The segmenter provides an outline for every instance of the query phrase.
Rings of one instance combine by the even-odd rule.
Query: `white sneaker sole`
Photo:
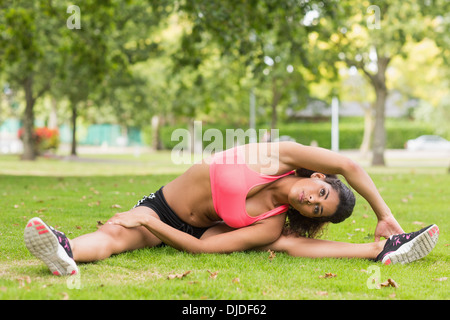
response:
[[[393,264],[404,264],[409,263],[422,258],[429,254],[432,250],[436,244],[438,239],[439,233],[439,229],[437,225],[431,225],[431,226],[415,238],[401,246],[400,248],[393,252],[388,254],[382,259],[382,263],[386,265]]]
[[[79,272],[78,268],[74,260],[68,256],[64,249],[60,244],[56,236],[50,228],[39,218],[32,218],[27,224],[24,233],[24,238],[27,249],[37,258],[43,261],[54,275],[73,275]]]

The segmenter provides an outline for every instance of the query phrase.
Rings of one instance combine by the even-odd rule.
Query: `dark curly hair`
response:
[[[323,229],[326,224],[330,222],[335,224],[343,221],[352,214],[355,203],[355,196],[348,186],[341,181],[336,175],[326,175],[325,182],[331,185],[332,188],[337,191],[339,198],[339,203],[335,212],[333,215],[325,217],[309,218],[304,216],[291,206],[289,208],[287,212],[287,220],[283,233],[287,235],[293,234],[299,236],[313,238],[319,235],[321,230]],[[315,171],[301,168],[296,170],[296,175],[302,177],[310,177]]]

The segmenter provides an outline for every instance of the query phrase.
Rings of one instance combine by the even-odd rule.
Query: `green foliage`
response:
[[[446,76],[448,72],[448,1],[440,0],[402,2],[389,0],[374,3],[380,10],[380,30],[368,27],[375,17],[368,11],[371,1],[302,1],[292,0],[280,1],[214,1],[210,0],[178,1],[111,0],[105,1],[86,0],[79,4],[81,29],[69,29],[66,24],[70,14],[66,11],[69,4],[59,1],[19,1],[5,0],[0,2],[0,64],[1,80],[7,82],[22,104],[26,102],[27,112],[23,114],[24,124],[30,138],[34,121],[33,106],[44,103],[42,97],[49,96],[59,104],[62,121],[80,116],[85,122],[99,122],[105,119],[104,115],[123,126],[148,126],[154,114],[160,116],[162,122],[173,125],[176,120],[186,124],[194,119],[212,123],[216,119],[228,118],[234,125],[248,126],[250,92],[254,92],[257,103],[257,121],[269,123],[272,128],[282,127],[286,108],[303,109],[311,98],[329,100],[331,96],[343,96],[345,84],[339,72],[349,66],[357,66],[373,85],[375,60],[374,55],[388,63],[396,57],[410,65],[417,65],[410,58],[412,45],[426,39],[436,44],[436,55],[420,65],[427,69],[430,64],[446,71],[432,72],[420,82],[414,80],[420,72],[413,68],[407,72],[401,67],[392,68],[406,81],[390,82],[391,72],[380,83],[414,98],[428,100],[432,107],[423,109],[427,115],[436,114],[432,122],[440,121],[440,127],[445,127],[445,116],[448,102]],[[386,147],[399,146],[407,134],[396,136],[389,134]],[[367,94],[366,89],[356,100],[373,104],[374,94]],[[356,137],[344,133],[343,144],[356,145]],[[286,128],[286,132],[303,142],[306,133],[299,134]],[[440,94],[426,88],[424,82],[433,87],[440,82]],[[48,116],[45,111],[38,115],[44,118]],[[322,135],[309,127],[309,132]],[[319,144],[327,145],[324,137]]]
[[[314,142],[321,147],[331,149],[331,121],[325,122],[292,122],[281,124],[278,128],[279,136],[287,135],[291,137],[301,144],[309,145]],[[387,149],[403,149],[407,140],[416,138],[421,135],[433,134],[434,128],[428,124],[404,119],[387,119],[386,127],[387,133]],[[341,118],[339,126],[339,135],[340,149],[359,149],[361,145],[364,129],[364,120],[361,118]],[[172,142],[172,132],[181,126],[166,126],[161,129],[161,137],[163,145],[167,149],[172,149],[182,141],[176,140]],[[215,129],[219,130],[223,138],[223,148],[226,149],[226,143],[225,138],[227,129],[236,130],[235,126],[224,124],[202,124],[203,135],[207,129]],[[257,126],[257,133],[261,130],[266,130],[270,132],[270,126]],[[203,141],[204,147],[212,142],[207,141]],[[242,129],[246,131],[247,127]],[[188,127],[180,127],[187,129]],[[247,139],[246,143],[250,142]]]

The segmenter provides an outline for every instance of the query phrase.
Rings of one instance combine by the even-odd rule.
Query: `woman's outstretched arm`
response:
[[[314,147],[304,146],[300,144],[291,142],[281,142],[279,148],[279,158],[281,163],[293,169],[298,168],[304,168],[328,174],[339,174],[343,176],[353,189],[366,199],[372,208],[378,219],[378,223],[375,232],[375,240],[378,241],[382,237],[386,238],[394,234],[398,234],[404,232],[392,214],[390,209],[382,198],[371,178],[362,167],[355,162],[348,158],[339,154],[326,149]]]
[[[119,225],[128,228],[143,226],[151,232],[162,241],[168,245],[176,249],[193,253],[229,253],[237,251],[243,251],[267,244],[273,242],[280,236],[285,220],[285,215],[281,215],[265,219],[247,227],[237,229],[224,233],[218,233],[214,235],[198,239],[186,233],[176,229],[170,226],[158,219],[148,214],[140,214],[125,212],[115,215],[108,223]]]

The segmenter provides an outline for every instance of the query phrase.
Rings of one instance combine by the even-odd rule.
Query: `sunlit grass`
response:
[[[426,258],[408,265],[385,266],[368,260],[356,259],[313,259],[295,258],[279,252],[271,259],[268,252],[247,252],[224,255],[218,254],[191,255],[168,247],[145,249],[114,256],[106,260],[88,264],[80,264],[80,278],[54,277],[44,265],[27,251],[23,242],[23,231],[26,223],[32,216],[40,216],[49,224],[55,226],[72,238],[96,230],[97,221],[105,221],[115,213],[129,209],[144,195],[154,191],[185,170],[182,166],[178,167],[170,163],[170,153],[159,153],[138,159],[128,156],[109,161],[73,162],[50,159],[40,159],[36,162],[22,162],[9,156],[0,156],[0,295],[1,299],[219,299],[448,299],[450,290],[447,278],[450,265],[448,232],[450,225],[448,210],[450,176],[446,172],[446,168],[420,169],[406,168],[368,169],[383,196],[405,231],[413,231],[432,223],[438,224],[441,231],[438,245]],[[372,241],[376,218],[365,201],[359,195],[353,216],[340,225],[330,225],[323,237],[330,240],[364,243]],[[367,282],[370,276],[369,266],[379,267],[382,282],[390,278],[399,283],[399,288],[368,289]],[[187,273],[182,279],[169,279],[170,275]],[[323,276],[328,273],[336,274],[331,279]]]

